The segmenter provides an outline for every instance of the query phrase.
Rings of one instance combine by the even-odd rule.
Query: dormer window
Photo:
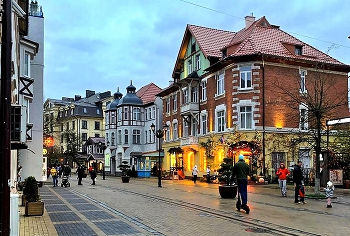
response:
[[[223,49],[222,52],[222,58],[226,58],[227,56],[227,49]]]
[[[302,55],[302,46],[295,46],[295,55]]]
[[[191,54],[195,52],[196,50],[195,44],[194,42],[191,46]]]

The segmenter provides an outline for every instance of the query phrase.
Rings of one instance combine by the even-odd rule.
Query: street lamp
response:
[[[103,180],[105,180],[105,151],[106,147],[101,141],[98,143],[99,147],[103,150],[103,160],[104,158],[103,167],[102,173],[103,175]]]
[[[163,127],[163,129],[157,129],[159,130],[155,131],[155,126],[152,122],[151,129],[154,134],[155,134],[158,139],[159,157],[159,165],[158,182],[158,187],[162,187],[161,182],[161,164],[161,140],[164,136],[164,131],[168,131],[167,130],[169,126],[166,123]]]

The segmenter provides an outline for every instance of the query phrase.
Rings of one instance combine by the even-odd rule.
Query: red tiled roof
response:
[[[191,25],[187,25],[187,28],[196,39],[198,44],[199,44],[201,50],[206,57],[222,57],[221,52],[220,50],[226,46],[230,41],[235,34],[234,32],[227,31],[199,26]]]
[[[344,65],[344,64],[322,52],[296,38],[276,27],[270,25],[266,19],[263,17],[253,23],[248,29],[243,29],[237,33],[232,39],[229,45],[241,44],[237,48],[232,54],[227,56],[237,56],[250,55],[259,53],[282,57],[290,58],[301,59],[312,61],[317,61],[325,63]],[[292,45],[297,45],[302,46],[302,55],[296,55],[285,47],[285,44]]]
[[[146,103],[154,102],[156,97],[157,96],[154,96],[163,90],[153,83],[150,83],[150,84],[144,86],[137,91],[136,94],[143,102],[143,104],[148,104]]]

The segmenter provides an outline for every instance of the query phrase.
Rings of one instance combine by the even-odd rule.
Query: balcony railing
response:
[[[194,136],[189,136],[191,137],[184,137],[180,139],[180,146],[196,145],[198,145],[198,137]]]
[[[188,103],[181,105],[181,115],[187,115],[185,114],[195,113],[199,112],[199,105],[200,104],[191,102],[189,103]]]

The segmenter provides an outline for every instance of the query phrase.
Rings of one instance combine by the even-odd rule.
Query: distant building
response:
[[[137,171],[137,175],[141,177],[146,177],[150,176],[152,167],[158,162],[158,155],[157,143],[154,134],[151,130],[152,123],[158,127],[161,125],[162,105],[162,101],[154,95],[162,91],[159,87],[152,83],[144,86],[136,92],[136,88],[131,83],[126,89],[126,93],[124,97],[118,90],[114,95],[114,100],[107,106],[106,113],[106,140],[107,148],[105,152],[106,160],[106,172],[113,174],[121,174],[118,168],[122,161],[126,161]]]
[[[47,148],[50,165],[62,163],[67,155],[74,166],[77,162],[84,163],[87,159],[87,149],[85,144],[89,137],[104,137],[104,109],[110,101],[112,99],[110,91],[102,93],[95,93],[95,91],[90,90],[86,90],[86,97],[82,97],[78,95],[73,98],[62,97],[62,100],[54,99],[47,99],[44,104],[44,135],[53,137],[55,142],[54,147]]]

